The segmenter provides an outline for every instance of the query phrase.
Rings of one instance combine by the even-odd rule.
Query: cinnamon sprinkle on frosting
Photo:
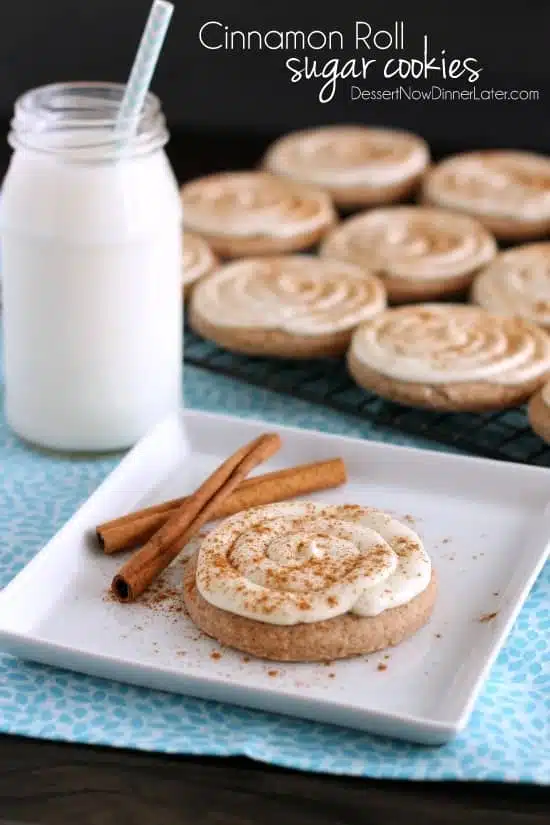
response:
[[[407,602],[425,589],[431,577],[431,564],[418,535],[410,528],[384,512],[355,505],[321,505],[310,502],[289,502],[255,508],[228,518],[204,540],[199,551],[196,580],[200,594],[213,605],[238,615],[269,623],[286,625],[320,621],[350,612],[360,615],[376,615],[384,610]]]

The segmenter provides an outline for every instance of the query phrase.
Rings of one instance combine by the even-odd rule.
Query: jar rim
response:
[[[125,90],[125,84],[97,81],[54,82],[26,91],[15,102],[8,141],[13,148],[26,147],[40,152],[69,155],[72,160],[106,160],[120,157],[123,148],[125,156],[147,153],[165,145],[168,139],[168,134],[160,100],[154,93],[148,92],[132,137],[122,144],[120,134],[115,132],[115,125],[120,124],[118,114]]]

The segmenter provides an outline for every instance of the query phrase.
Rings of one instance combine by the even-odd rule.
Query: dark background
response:
[[[550,2],[546,0],[523,0],[513,3],[502,0],[352,0],[275,0],[175,0],[176,9],[153,87],[163,101],[173,133],[226,133],[270,136],[295,127],[340,121],[373,123],[409,127],[421,133],[440,151],[479,146],[504,146],[547,151],[550,147]],[[352,49],[354,20],[368,20],[373,26],[390,27],[395,19],[404,19],[410,55],[420,50],[422,35],[428,33],[435,53],[446,47],[448,55],[476,57],[484,68],[479,83],[485,87],[540,89],[540,102],[507,103],[503,102],[471,103],[350,102],[343,90],[331,104],[317,103],[318,82],[291,84],[283,52],[248,53],[208,51],[199,44],[198,31],[203,22],[216,19],[236,29],[343,29]],[[0,125],[7,124],[15,97],[32,86],[60,80],[125,80],[151,0],[25,0],[19,3],[2,0],[0,11]],[[360,85],[384,88],[384,81],[378,77]],[[310,54],[323,58],[321,51]]]

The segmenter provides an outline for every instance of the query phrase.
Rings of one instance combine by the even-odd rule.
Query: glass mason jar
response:
[[[71,83],[46,86],[27,92],[16,103],[9,141],[14,150],[0,200],[0,252],[3,304],[5,399],[7,422],[22,438],[46,448],[75,451],[101,451],[129,447],[162,417],[180,407],[182,386],[182,211],[177,183],[163,149],[169,137],[158,98],[148,95],[135,136],[123,145],[113,130],[124,87],[105,83]]]

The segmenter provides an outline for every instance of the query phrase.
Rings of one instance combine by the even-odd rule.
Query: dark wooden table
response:
[[[72,745],[63,745],[5,736],[0,739],[0,825],[5,821],[30,825],[173,825],[247,825],[258,822],[267,825],[340,825],[358,823],[445,825],[539,825],[549,822],[550,796],[545,789],[522,786],[503,786],[487,784],[440,783],[436,784],[337,778],[283,771],[240,759],[177,758]]]
[[[243,759],[178,758],[2,736],[0,740],[0,825],[161,825],[249,825],[256,822],[277,825],[312,825],[366,823],[441,825],[539,825],[550,821],[550,792],[538,787],[464,783],[420,783],[334,778],[280,770]],[[169,154],[180,181],[211,171],[250,166],[261,157],[266,137],[189,135],[173,138]],[[0,145],[0,173],[2,177],[9,157],[8,146]],[[0,134],[6,134],[7,124],[2,125]]]

